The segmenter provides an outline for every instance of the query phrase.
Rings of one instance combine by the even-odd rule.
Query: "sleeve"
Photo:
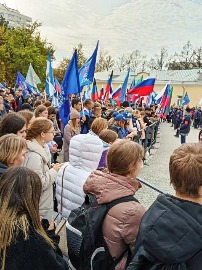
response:
[[[121,230],[121,235],[123,240],[125,243],[126,244],[130,246],[131,250],[131,252],[133,252],[134,244],[138,233],[141,220],[145,212],[145,208],[142,205],[135,203],[137,205],[135,205],[125,212],[124,219],[123,217],[124,222],[122,232]]]
[[[63,139],[66,143],[67,144],[69,145],[70,144],[71,136],[72,138],[71,130],[69,126],[66,126],[64,130],[64,135]]]
[[[52,169],[48,170],[47,172],[43,171],[44,167],[44,164],[42,159],[41,156],[36,153],[31,153],[25,160],[24,166],[32,170],[38,174],[41,180],[42,184],[42,189],[43,191],[47,189],[51,185],[53,184],[56,179],[57,175],[57,174],[56,170]]]

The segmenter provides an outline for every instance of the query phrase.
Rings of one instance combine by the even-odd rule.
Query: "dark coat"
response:
[[[2,163],[0,161],[0,179],[2,175],[4,173],[5,173],[8,167]]]
[[[6,263],[5,270],[69,270],[68,266],[64,259],[59,255],[53,249],[46,241],[42,236],[33,229],[30,229],[29,239],[24,240],[20,234],[15,241],[7,248],[6,253]],[[1,265],[1,260],[0,263]]]
[[[200,204],[195,203],[177,198],[169,195],[159,195],[157,199],[143,217],[137,239],[135,243],[134,257],[127,270],[162,270],[160,269],[169,270],[202,270],[202,208]]]
[[[180,127],[180,134],[188,134],[190,132],[191,120],[191,115],[186,115],[183,120]]]

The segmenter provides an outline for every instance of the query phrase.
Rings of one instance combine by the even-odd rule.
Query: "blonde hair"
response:
[[[93,122],[91,126],[91,129],[95,134],[99,136],[100,132],[103,130],[108,128],[108,123],[106,119],[100,118],[96,118]]]
[[[10,161],[16,158],[23,150],[27,148],[27,146],[26,141],[22,138],[14,134],[8,134],[1,137],[0,138],[0,150],[1,148],[0,155],[0,163],[1,161],[4,165],[9,166]]]
[[[2,177],[0,183],[0,243],[1,265],[1,270],[5,269],[6,261],[6,249],[13,243],[15,243],[15,240],[19,235],[25,240],[29,239],[30,224],[36,232],[43,237],[46,242],[53,248],[55,247],[50,239],[49,239],[41,225],[39,213],[39,202],[42,190],[42,184],[39,176],[33,171],[27,168],[23,167],[15,167],[7,170],[7,171]]]
[[[114,143],[110,148],[107,155],[107,165],[109,172],[120,175],[125,176],[126,176],[133,172],[136,168],[137,163],[143,159],[143,156],[144,152],[142,147],[137,143],[132,141],[122,140]]]
[[[30,126],[28,130],[27,129],[27,134],[26,139],[29,140],[36,138],[39,134],[40,136],[43,131],[45,133],[49,131],[53,125],[53,124],[50,120],[43,117],[37,117]]]

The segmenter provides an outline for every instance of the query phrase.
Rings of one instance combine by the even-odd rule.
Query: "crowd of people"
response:
[[[77,96],[71,97],[71,111],[66,125],[62,127],[58,112],[49,102],[40,97],[34,97],[28,96],[23,99],[21,90],[11,93],[10,88],[0,92],[0,247],[0,269],[5,270],[30,269],[84,269],[146,270],[153,269],[190,269],[200,270],[202,263],[201,232],[202,222],[201,218],[202,190],[202,131],[199,132],[199,143],[186,144],[186,137],[189,133],[193,117],[201,117],[196,115],[192,117],[191,109],[187,108],[184,112],[175,106],[171,107],[168,121],[172,120],[172,125],[176,131],[176,136],[181,135],[181,146],[173,152],[170,158],[170,180],[176,192],[175,196],[161,194],[147,211],[134,197],[135,193],[142,187],[136,179],[146,159],[145,153],[146,147],[152,147],[155,140],[148,131],[151,126],[155,126],[156,132],[161,121],[161,115],[157,105],[144,106],[140,103],[134,110],[134,104],[124,101],[120,106],[101,101],[94,102],[90,99],[86,99],[83,104]],[[69,259],[63,256],[60,246],[60,235],[55,232],[55,228],[64,217],[67,227],[74,232],[81,230],[84,225],[84,220],[76,224],[72,220],[79,220],[78,211],[83,204],[82,215],[87,214],[91,203],[86,198],[90,193],[97,207],[92,207],[93,211],[100,211],[99,205],[104,205],[108,208],[101,215],[94,212],[93,221],[87,216],[85,222],[94,226],[100,217],[101,227],[101,234],[103,238],[106,256],[99,257],[99,254],[84,248],[85,252],[81,254],[81,249],[75,254],[72,249],[84,243],[86,238],[76,238],[73,243],[66,233],[69,252]],[[194,118],[194,128],[198,128],[201,124],[198,118]],[[84,258],[78,268],[73,268],[74,262],[78,263],[79,259]],[[100,235],[87,237],[97,239],[89,245],[93,247]],[[57,161],[63,157],[63,164]],[[88,255],[92,255],[87,263]],[[89,229],[88,233],[95,233]]]

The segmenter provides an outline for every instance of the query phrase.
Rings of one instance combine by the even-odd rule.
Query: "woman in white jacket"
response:
[[[60,164],[55,164],[51,167],[51,158],[49,149],[47,145],[48,142],[53,140],[54,134],[54,130],[53,123],[49,120],[45,118],[40,117],[35,119],[28,130],[26,139],[28,140],[27,143],[28,148],[27,152],[25,156],[24,166],[36,172],[39,176],[41,180],[42,184],[42,191],[39,208],[41,217],[44,217],[49,210],[53,210],[53,183],[55,182],[57,174],[61,166]]]
[[[85,196],[83,190],[83,186],[90,173],[97,169],[102,154],[103,146],[102,141],[96,136],[89,134],[80,134],[73,137],[70,142],[69,153],[69,163],[64,164],[59,171],[56,182],[56,196],[58,203],[58,209],[61,215],[67,218],[72,210],[78,208],[83,203]]]

